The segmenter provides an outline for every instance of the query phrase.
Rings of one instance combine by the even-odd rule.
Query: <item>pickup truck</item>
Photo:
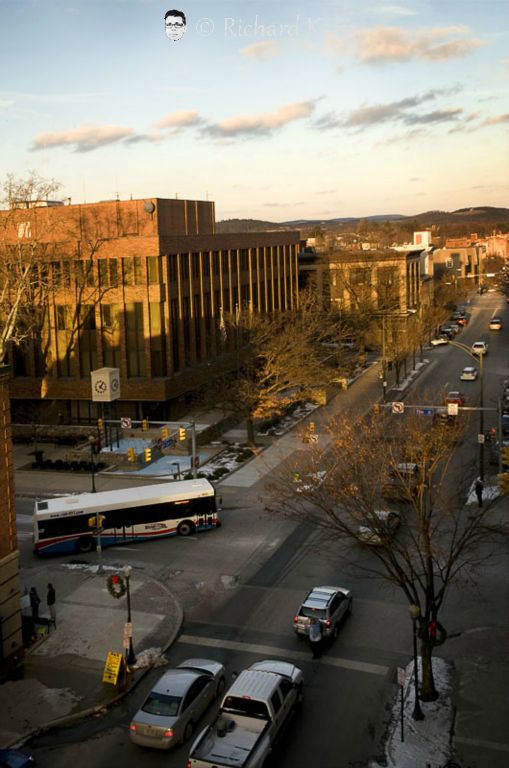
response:
[[[200,733],[191,747],[187,768],[262,768],[270,756],[274,744],[302,697],[303,672],[291,663],[271,660],[265,660],[253,664],[249,669],[242,671],[224,696],[218,716],[215,721]]]

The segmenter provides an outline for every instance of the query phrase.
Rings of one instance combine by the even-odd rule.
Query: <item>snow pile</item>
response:
[[[162,653],[161,648],[149,648],[137,654],[136,663],[131,668],[138,669],[153,667],[159,667],[167,665],[168,661]]]
[[[406,682],[404,690],[404,741],[401,741],[401,728],[400,721],[401,709],[399,688],[395,698],[389,730],[389,736],[386,746],[386,765],[390,768],[414,768],[427,765],[442,766],[452,757],[450,744],[454,717],[454,709],[451,698],[452,688],[452,666],[442,658],[433,658],[433,671],[436,688],[440,696],[435,702],[420,702],[424,720],[413,720],[412,715],[414,704],[414,672],[413,661],[406,668]],[[419,680],[421,677],[420,658],[418,664]],[[378,763],[371,763],[371,768],[378,768]]]

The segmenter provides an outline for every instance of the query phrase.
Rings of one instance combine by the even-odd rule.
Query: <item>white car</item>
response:
[[[449,343],[449,337],[445,335],[441,335],[431,340],[431,345],[433,346],[444,345]]]
[[[497,317],[492,317],[489,323],[489,329],[492,330],[501,330],[502,326],[502,322],[501,318]]]
[[[472,344],[471,350],[472,354],[479,356],[487,354],[488,350],[488,344],[483,341],[477,341]]]
[[[357,537],[360,542],[373,546],[380,546],[388,541],[393,537],[401,522],[400,516],[397,512],[388,510],[375,510],[370,520],[359,527]]]
[[[478,376],[478,369],[473,366],[464,367],[460,376],[460,380],[465,381],[475,381]]]

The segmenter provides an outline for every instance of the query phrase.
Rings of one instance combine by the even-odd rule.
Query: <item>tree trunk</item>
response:
[[[253,418],[249,417],[246,419],[247,437],[247,441],[249,445],[255,445],[255,440],[254,423]]]
[[[422,701],[435,701],[439,695],[435,687],[433,673],[432,663],[433,645],[427,640],[423,638],[421,641],[421,678],[420,697]]]

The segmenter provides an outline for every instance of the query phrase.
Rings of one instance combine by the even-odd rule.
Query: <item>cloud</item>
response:
[[[315,100],[295,102],[281,106],[273,112],[261,113],[253,115],[240,115],[205,127],[204,132],[217,137],[252,136],[268,135],[277,129],[297,120],[310,116],[315,107]]]
[[[164,117],[159,122],[155,124],[155,127],[164,129],[167,128],[178,129],[195,126],[201,124],[203,121],[198,112],[193,110],[179,110]]]
[[[162,134],[154,133],[138,133],[128,137],[124,139],[123,143],[128,144],[136,144],[144,142],[154,142],[162,140],[164,138]]]
[[[14,102],[10,100],[0,100],[0,108],[5,108],[11,106]]]
[[[407,16],[416,15],[417,12],[408,8],[398,5],[382,5],[374,7],[370,12],[375,13],[382,15],[395,16]]]
[[[52,148],[64,146],[72,146],[75,152],[86,152],[94,150],[106,145],[112,144],[120,141],[132,134],[132,129],[126,127],[114,125],[107,125],[101,126],[89,124],[85,124],[79,128],[64,131],[43,133],[36,136],[33,143],[32,150],[36,150]]]
[[[505,113],[500,115],[488,118],[484,120],[483,125],[488,126],[501,124],[509,122],[509,113]]]
[[[262,41],[251,44],[241,50],[241,52],[245,57],[260,60],[266,60],[278,55],[281,49],[275,42],[269,40],[267,41]]]
[[[405,115],[403,118],[404,123],[408,125],[429,124],[458,120],[464,111],[460,108],[455,109],[449,109],[437,110],[419,115],[415,114]]]
[[[335,112],[326,113],[315,121],[314,126],[320,130],[328,130],[338,128],[365,128],[391,121],[401,121],[408,124],[432,122],[437,122],[452,118],[452,113],[459,110],[439,110],[421,115],[408,115],[407,110],[417,107],[428,101],[432,101],[445,94],[456,92],[457,88],[431,90],[418,95],[407,97],[397,101],[379,104],[363,106],[350,112],[346,117],[341,117]]]
[[[378,27],[358,32],[357,37],[357,55],[361,62],[370,63],[403,62],[418,59],[436,62],[465,56],[477,50],[484,42],[473,38],[457,37],[467,33],[468,29],[464,27],[431,28],[413,33],[398,27]],[[441,42],[448,37],[456,38],[445,42]]]

